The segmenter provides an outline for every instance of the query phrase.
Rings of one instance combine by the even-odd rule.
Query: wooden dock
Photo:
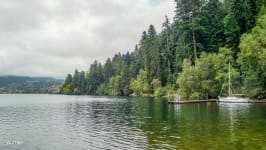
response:
[[[249,103],[266,103],[266,100],[249,100]]]
[[[174,101],[168,101],[168,104],[185,104],[196,103],[200,103],[215,102],[219,102],[218,99],[211,99],[209,100],[188,100]]]
[[[174,101],[168,101],[168,104],[184,104],[199,103],[219,103],[219,100],[217,99],[211,99],[207,100],[188,100]],[[250,100],[246,103],[266,103],[266,100]]]

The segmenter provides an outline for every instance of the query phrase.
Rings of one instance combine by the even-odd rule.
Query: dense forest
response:
[[[0,76],[0,94],[3,93],[59,93],[58,88],[62,85],[63,81],[61,80],[56,79],[48,77],[35,77],[15,76]]]
[[[221,88],[227,76],[229,63],[232,65],[231,74],[235,92],[248,94],[251,98],[262,99],[266,99],[266,0],[261,0],[175,0],[175,16],[172,23],[166,15],[165,21],[162,25],[162,31],[158,33],[153,25],[149,26],[147,31],[142,33],[139,43],[135,46],[134,51],[123,54],[118,53],[113,58],[108,58],[104,64],[95,61],[86,72],[75,70],[74,75],[68,74],[61,89],[61,94],[80,94],[99,95],[122,96],[134,95],[143,96],[162,96],[176,92],[180,94],[183,99],[197,99],[216,98],[221,92]]]

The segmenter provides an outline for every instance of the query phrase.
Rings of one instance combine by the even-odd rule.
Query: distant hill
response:
[[[49,77],[37,77],[17,76],[0,76],[0,93],[55,93],[59,92],[59,87],[62,85],[63,81],[64,80],[61,80]]]

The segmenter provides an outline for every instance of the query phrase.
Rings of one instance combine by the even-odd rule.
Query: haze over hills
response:
[[[63,82],[63,80],[49,77],[35,77],[21,76],[17,76],[9,75],[7,76],[0,76],[0,93],[57,93],[60,86]]]

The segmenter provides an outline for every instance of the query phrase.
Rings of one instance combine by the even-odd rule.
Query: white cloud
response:
[[[131,51],[138,42],[143,31],[147,29],[150,24],[154,24],[157,30],[161,30],[161,25],[164,20],[164,16],[167,15],[172,19],[174,8],[174,4],[173,0],[101,0],[94,1],[88,0],[47,0],[43,1],[29,0],[1,0],[0,11],[0,75],[11,74],[37,76],[51,76],[59,78],[64,78],[67,73],[72,73],[74,69],[87,70],[90,64],[95,60],[104,61],[108,57],[112,57],[115,53],[122,52]]]

